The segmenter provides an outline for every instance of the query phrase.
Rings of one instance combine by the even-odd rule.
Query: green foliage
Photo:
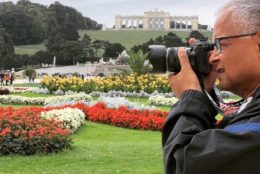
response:
[[[83,48],[86,56],[89,57],[94,57],[94,48],[92,44],[92,40],[89,35],[85,34],[84,35],[82,41],[81,40]],[[97,55],[96,56],[97,58]]]
[[[41,26],[35,19],[23,12],[19,10],[13,10],[15,11],[10,11],[0,16],[0,20],[8,33],[11,35],[13,40],[16,45],[33,44],[37,43],[42,42],[44,34],[43,28]]]
[[[41,42],[48,37],[51,30],[56,27],[64,25],[66,23],[71,23],[76,30],[81,29],[90,29],[94,30],[97,29],[101,29],[102,25],[100,25],[95,21],[87,17],[83,17],[82,14],[75,9],[74,8],[62,5],[59,1],[55,2],[48,7],[40,4],[34,3],[28,0],[19,0],[16,4],[9,2],[4,2],[0,3],[0,21],[12,37],[15,44],[18,45],[33,44]]]
[[[118,57],[119,54],[124,50],[125,50],[125,47],[123,46],[119,43],[108,43],[107,45],[106,43],[105,49],[105,53],[104,51],[103,57],[111,57],[115,58]]]
[[[6,31],[2,26],[0,21],[0,61],[2,61],[3,57],[14,52],[13,42],[10,35],[6,32]]]
[[[75,65],[77,61],[78,62],[82,62],[81,58],[83,57],[83,46],[81,42],[77,41],[65,41],[61,46],[62,58],[63,58],[62,62],[58,59],[57,63],[62,64],[71,64]]]
[[[39,65],[43,63],[46,64],[52,64],[53,62],[53,58],[49,52],[47,51],[39,51],[37,52],[32,56],[31,61],[30,63],[36,65],[38,64]]]
[[[174,33],[170,32],[168,34],[163,36],[162,43],[164,45],[167,47],[175,47],[184,46],[185,44],[186,43],[182,42],[182,38],[181,38]]]
[[[49,14],[53,14],[51,15],[59,26],[63,25],[65,23],[72,23],[76,29],[96,29],[96,27],[98,23],[95,21],[87,17],[83,17],[82,14],[75,9],[74,8],[62,5],[60,2],[57,1],[55,2],[49,6],[48,10]]]
[[[74,23],[65,23],[60,26],[58,26],[50,30],[48,37],[48,41],[46,45],[47,48],[50,53],[51,54],[56,56],[57,58],[57,64],[69,64],[65,62],[70,62],[68,63],[72,64],[72,61],[66,61],[67,57],[66,56],[64,60],[64,55],[68,56],[69,53],[65,50],[67,49],[71,50],[75,50],[75,46],[71,43],[75,43],[77,42],[77,45],[81,45],[76,41],[78,40],[79,36],[76,27],[72,24]],[[74,56],[80,56],[78,50]],[[75,42],[70,42],[70,41],[74,41]],[[75,51],[72,52],[75,53]]]
[[[151,39],[147,42],[140,45],[136,45],[131,49],[136,52],[137,51],[141,49],[144,52],[150,52],[149,45],[163,45],[167,47],[174,47],[185,46],[185,44],[180,37],[175,34],[175,33],[170,32],[166,34],[168,35],[160,36],[159,36],[153,40],[154,39]]]
[[[4,69],[19,68],[25,63],[24,60],[26,60],[25,56],[20,56],[13,54],[9,54],[3,58],[1,62],[1,65]]]
[[[196,30],[193,30],[190,34],[186,39],[187,41],[189,38],[193,38],[202,40],[206,40],[209,38],[207,37],[206,37],[200,32]]]
[[[106,40],[110,42],[111,43],[119,43],[123,45],[127,50],[129,50],[135,45],[140,45],[147,42],[151,39],[155,40],[156,37],[167,35],[168,31],[118,31],[113,31],[109,30],[103,31],[102,31],[80,30],[79,33],[82,39],[84,34],[85,34],[89,35],[92,40]],[[190,31],[171,31],[175,34],[181,38],[183,42],[186,42],[186,38],[190,35]],[[211,39],[212,32],[210,31],[200,31],[202,34]],[[138,51],[139,49],[135,50]]]
[[[129,55],[129,59],[128,57],[127,62],[130,67],[134,73],[141,74],[145,74],[152,70],[152,68],[148,61],[148,57],[149,53],[143,53],[143,51],[141,50],[137,51],[139,52],[130,51]]]
[[[25,75],[27,77],[31,77],[32,75],[36,75],[36,71],[33,69],[29,67],[27,68],[23,71],[23,75]]]

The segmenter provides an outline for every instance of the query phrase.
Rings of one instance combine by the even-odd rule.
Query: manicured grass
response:
[[[148,105],[148,98],[141,98],[131,97],[127,97],[128,100],[135,103],[139,103],[144,105]],[[171,107],[165,106],[157,106],[155,107],[163,111],[170,111],[171,109]]]
[[[144,43],[148,41],[152,38],[154,39],[155,38],[161,35],[166,35],[169,31],[115,31],[111,30],[107,31],[98,31],[84,30],[80,30],[79,33],[81,37],[82,38],[85,33],[90,36],[93,40],[106,40],[112,43],[121,43],[128,50],[134,46],[135,45],[143,44]],[[189,35],[190,31],[171,31],[171,32],[175,33],[182,38],[183,41],[186,41],[186,39]],[[212,32],[208,31],[199,31],[202,33],[207,37],[211,39]]]
[[[39,94],[31,92],[25,92],[23,93],[11,94],[14,95],[28,97],[45,97],[56,96],[53,94]]]
[[[87,122],[87,124],[80,129],[77,133],[71,136],[74,142],[72,150],[67,150],[61,153],[49,155],[38,155],[25,157],[21,156],[0,156],[0,174],[33,174],[37,173],[56,174],[58,173],[63,174],[67,173],[70,174],[114,174],[118,173],[129,174],[159,174],[163,173],[162,160],[161,137],[161,133],[159,132],[130,130],[96,123]]]
[[[19,84],[15,84],[12,86],[17,87],[40,87],[40,83],[23,83]]]
[[[23,45],[15,46],[15,53],[18,54],[25,54],[32,55],[36,53],[37,51],[44,50],[42,51],[46,50],[46,46],[45,48],[44,44],[37,44],[35,45]]]
[[[175,33],[182,38],[183,41],[186,41],[186,39],[189,35],[190,31],[115,31],[113,30],[103,31],[81,30],[79,30],[79,34],[81,38],[82,38],[85,33],[89,35],[92,39],[93,40],[106,40],[112,43],[119,43],[126,47],[127,50],[131,49],[134,45],[139,45],[144,43],[161,35],[161,36],[165,35],[169,32],[171,32]],[[41,50],[46,50],[45,44],[41,43],[42,44],[30,45],[23,45],[15,46],[15,53],[18,54],[25,54],[32,55]],[[212,32],[210,31],[199,31],[203,34],[210,39],[211,39]],[[97,55],[101,55],[104,53],[99,51]]]

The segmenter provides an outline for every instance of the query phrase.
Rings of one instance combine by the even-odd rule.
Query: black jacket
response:
[[[258,88],[251,102],[247,105],[245,109],[238,114],[225,117],[221,124],[217,126],[215,125],[214,118],[217,113],[204,93],[198,91],[190,90],[184,92],[179,101],[169,115],[164,126],[162,134],[162,138],[165,174],[260,174],[260,88]]]

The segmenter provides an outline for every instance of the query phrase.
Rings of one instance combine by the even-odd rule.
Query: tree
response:
[[[0,16],[0,21],[2,22],[3,26],[6,30],[12,37],[12,39],[15,45],[16,45],[36,44],[42,42],[44,36],[44,32],[43,29],[40,24],[31,17],[23,12],[19,10],[13,10],[15,11],[10,11]]]
[[[98,57],[98,50],[102,48],[104,48],[105,43],[103,42],[105,41],[99,40],[94,40],[93,44],[92,42],[92,47],[94,48],[95,52],[95,57]]]
[[[196,30],[195,30],[191,31],[191,32],[188,38],[185,39],[187,40],[188,42],[189,38],[193,38],[201,40],[208,40],[208,38],[203,35],[203,34]]]
[[[96,30],[100,29],[100,24],[99,24],[95,21],[87,17],[83,17],[82,14],[75,9],[74,8],[62,5],[60,2],[57,1],[52,4],[49,7],[48,11],[51,12],[52,16],[56,20],[58,25],[62,25],[65,23],[72,23],[77,30],[80,29],[91,29]],[[101,27],[102,29],[102,24]]]
[[[31,77],[33,76],[31,75],[36,75],[36,71],[30,67],[28,67],[23,71],[23,75],[30,78]]]
[[[2,15],[7,12],[9,11],[13,11],[15,8],[15,4],[13,2],[9,1],[10,2],[1,2],[0,5],[0,15]]]
[[[79,36],[78,32],[73,24],[69,23],[65,23],[65,24],[56,27],[51,30],[48,36],[48,38],[46,46],[49,52],[52,54],[57,56],[62,49],[61,46],[63,44],[67,41],[77,41],[79,37]]]
[[[22,68],[20,67],[24,66],[24,62],[21,55],[11,54],[6,55],[2,60],[1,63],[3,68],[6,69],[16,68],[17,69]]]
[[[198,24],[198,29],[207,30],[208,29],[208,25],[206,25]]]
[[[125,51],[125,47],[123,46],[119,43],[108,43],[107,45],[106,43],[105,49],[105,53],[104,51],[103,57],[109,57],[116,58],[124,49]]]
[[[2,26],[0,22],[0,62],[1,62],[0,66],[3,66],[3,58],[9,54],[10,54],[14,53],[14,49],[13,42],[10,35],[6,32],[5,33],[5,29]]]
[[[94,51],[92,45],[92,40],[90,36],[86,34],[84,34],[82,41],[81,40],[83,48],[86,56],[89,57],[94,57]]]
[[[141,45],[135,45],[131,50],[135,51],[136,52],[140,49],[144,52],[150,52],[149,45],[155,45],[153,44],[159,45],[163,45],[167,47],[174,47],[185,46],[185,43],[183,43],[182,39],[174,33],[170,32],[168,34],[163,36],[159,36],[153,40],[154,39],[151,39],[147,42]]]
[[[14,51],[13,42],[10,35],[6,32],[5,28],[2,27],[1,22],[0,24],[0,54],[5,55],[11,53],[15,52]]]
[[[47,51],[39,51],[35,53],[32,57],[31,63],[34,65],[49,64],[47,65],[54,63],[52,62],[53,60],[53,56]]]
[[[61,45],[63,58],[63,63],[67,65],[70,64],[71,64],[75,65],[77,61],[78,62],[82,62],[82,60],[84,56],[83,46],[81,42],[77,41],[68,41],[66,42],[65,42]]]
[[[185,45],[180,37],[175,34],[176,33],[169,32],[168,34],[163,37],[163,45],[165,45],[167,47],[178,47],[183,46]]]

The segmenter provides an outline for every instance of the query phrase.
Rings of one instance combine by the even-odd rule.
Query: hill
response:
[[[143,44],[152,38],[155,38],[161,35],[165,35],[170,31],[115,31],[111,30],[107,31],[98,31],[84,30],[80,30],[79,33],[81,37],[82,38],[84,34],[85,34],[89,35],[92,39],[93,40],[106,40],[112,43],[119,43],[126,47],[128,50],[134,46],[135,45]],[[44,45],[42,44],[38,44],[40,45],[32,45],[16,46],[15,49],[15,53],[18,54],[29,54],[31,55],[40,50],[44,50],[46,49]],[[175,33],[183,39],[184,42],[189,35],[190,31],[171,31]],[[199,31],[203,34],[210,39],[211,39],[212,32],[208,31]]]
[[[107,40],[113,43],[119,43],[126,47],[128,51],[132,46],[142,44],[153,38],[153,39],[161,35],[166,35],[169,31],[115,31],[113,30],[101,31],[81,30],[80,29],[79,33],[81,37],[85,34],[89,35],[92,39],[99,40]],[[189,36],[190,32],[191,31],[171,31],[171,32],[175,33],[183,39],[183,42]],[[210,39],[211,39],[212,32],[210,31],[199,31],[203,34]]]

